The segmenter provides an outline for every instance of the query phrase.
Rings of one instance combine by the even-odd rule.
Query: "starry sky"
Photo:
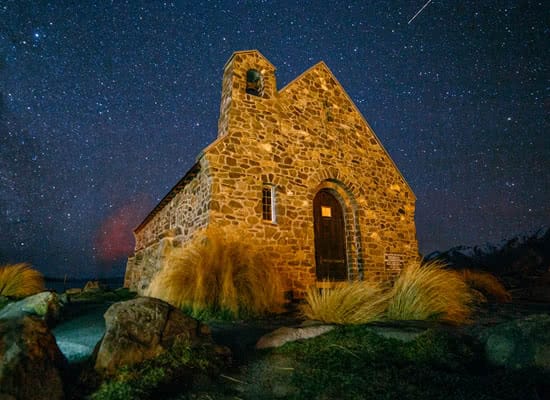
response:
[[[0,0],[0,263],[28,261],[47,275],[88,277],[124,274],[125,257],[133,250],[132,230],[185,173],[199,152],[216,138],[223,66],[234,50],[258,49],[276,66],[279,89],[320,60],[326,62],[373,128],[417,196],[416,224],[420,250],[424,254],[458,245],[485,244],[550,225],[549,40],[550,7],[539,1],[463,1],[433,0],[411,21],[427,0],[327,2],[263,1],[48,1]]]

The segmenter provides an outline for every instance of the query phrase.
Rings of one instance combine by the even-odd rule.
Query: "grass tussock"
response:
[[[419,261],[412,263],[405,267],[395,283],[390,293],[390,298],[386,315],[388,319],[401,320],[417,320],[436,319],[455,324],[461,324],[469,322],[472,309],[473,296],[463,277],[452,271],[445,269],[445,264],[435,261],[423,263]]]
[[[375,282],[361,281],[352,282],[339,284],[333,288],[320,290],[315,287],[310,287],[307,291],[305,300],[307,302],[301,306],[301,312],[306,318],[321,321],[326,323],[347,324],[362,324],[381,319],[384,314],[388,299],[386,293],[380,284]]]
[[[360,324],[381,319],[400,320],[439,320],[458,325],[469,322],[473,307],[474,296],[462,275],[450,270],[445,269],[445,265],[439,262],[431,262],[423,263],[418,261],[410,264],[402,272],[394,284],[392,288],[387,289],[377,283],[360,281],[343,283],[331,289],[324,290],[320,293],[317,289],[311,288],[306,295],[305,303],[302,307],[302,314],[308,318],[330,323],[345,324]]]
[[[43,277],[41,273],[33,268],[27,263],[20,263],[16,264],[0,266],[0,296],[15,297],[19,298],[35,294],[45,290]]]
[[[490,273],[477,270],[465,269],[458,272],[469,286],[479,291],[484,295],[493,298],[497,301],[502,303],[509,302],[512,300],[510,293],[506,290],[502,284],[495,276]]]
[[[178,307],[189,310],[196,317],[212,314],[217,316],[229,314],[228,317],[238,317],[257,316],[281,311],[284,302],[281,278],[268,256],[257,248],[245,233],[235,230],[216,228],[209,228],[200,232],[184,247],[171,249],[166,256],[163,268],[151,284],[148,294],[166,301]]]

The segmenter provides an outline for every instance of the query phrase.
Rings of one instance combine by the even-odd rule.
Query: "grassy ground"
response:
[[[176,400],[301,399],[472,399],[545,399],[543,392],[549,390],[550,376],[537,371],[508,371],[487,366],[483,358],[480,346],[467,334],[476,331],[476,327],[460,328],[432,322],[421,324],[419,330],[426,333],[407,343],[379,336],[373,324],[342,327],[317,338],[288,344],[279,349],[256,351],[252,347],[260,336],[281,326],[292,326],[298,322],[291,313],[279,317],[248,321],[224,321],[210,322],[215,341],[233,348],[234,366],[224,368],[215,374],[204,373],[194,364],[189,365],[197,374],[177,376],[176,382],[171,382],[173,372],[181,369],[173,367],[172,358],[153,363],[124,372],[117,382],[105,388],[94,398],[104,400],[131,398],[162,398]],[[527,315],[531,309],[508,304],[488,306],[474,317],[484,326]],[[184,352],[184,366],[191,360],[202,360],[197,355],[190,357]]]
[[[278,349],[255,352],[249,352],[238,368],[226,371],[215,384],[210,382],[208,387],[197,386],[190,392],[174,397],[179,400],[215,399],[219,400],[252,399],[388,399],[530,399],[534,400],[545,399],[550,393],[550,375],[536,370],[509,371],[488,366],[483,357],[483,349],[469,336],[463,334],[469,330],[431,323],[432,327],[412,342],[404,342],[379,336],[371,325],[340,327],[329,333],[313,339],[288,344]]]
[[[431,330],[414,341],[407,343],[381,337],[374,333],[366,326],[343,327],[315,339],[288,344],[277,350],[264,351],[252,359],[238,371],[230,372],[220,378],[217,386],[198,388],[175,399],[278,399],[459,399],[541,399],[540,394],[549,377],[537,371],[521,371],[511,372],[500,369],[488,368],[480,357],[480,352],[476,345],[448,332],[440,330]]]
[[[534,398],[536,384],[544,383],[544,377],[530,371],[512,373],[488,368],[480,356],[481,352],[474,343],[446,331],[430,330],[412,342],[405,343],[392,339],[384,339],[372,332],[365,326],[340,328],[336,331],[310,341],[287,345],[273,353],[288,355],[296,364],[291,381],[297,390],[287,398],[376,399],[509,399]]]

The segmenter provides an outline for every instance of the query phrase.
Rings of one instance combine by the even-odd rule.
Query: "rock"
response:
[[[419,329],[411,328],[406,328],[400,327],[398,328],[382,326],[373,326],[368,328],[374,333],[382,337],[389,339],[394,339],[398,340],[402,342],[410,342],[415,340],[426,333],[428,329],[417,328]]]
[[[83,289],[84,292],[92,291],[96,291],[103,290],[105,289],[104,285],[101,285],[99,281],[88,281],[85,285]]]
[[[58,295],[60,303],[64,306],[69,303],[69,299],[67,294],[66,293],[62,293]]]
[[[58,400],[64,398],[62,379],[61,375],[66,362],[45,322],[34,316],[24,316],[0,321],[0,399],[35,400]]]
[[[59,320],[62,304],[58,295],[54,292],[45,291],[25,298],[19,301],[10,303],[1,310],[0,311],[0,319],[20,318],[25,315],[35,315],[41,317],[50,325]]]
[[[103,338],[98,347],[95,363],[95,370],[106,375],[112,375],[120,366],[135,364],[156,357],[170,348],[176,339],[181,340],[187,340],[194,346],[205,341],[213,344],[211,337],[200,322],[186,315],[178,309],[159,299],[144,297],[140,297],[135,299],[113,304],[105,313],[106,330]]]
[[[523,318],[510,321],[488,328],[480,334],[480,339],[484,344],[486,357],[489,362],[495,365],[502,366],[513,369],[517,369],[535,367],[550,371],[550,315],[533,315]]]
[[[313,325],[298,328],[282,327],[272,332],[261,337],[256,344],[256,349],[261,349],[275,347],[279,347],[285,344],[285,343],[303,339],[307,339],[315,337],[330,331],[335,327],[332,325]]]

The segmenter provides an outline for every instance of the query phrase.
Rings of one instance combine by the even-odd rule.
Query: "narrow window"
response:
[[[262,192],[262,216],[264,221],[268,221],[276,224],[275,201],[275,193],[276,193],[274,185],[264,185]]]
[[[246,83],[246,93],[256,96],[263,96],[263,79],[262,75],[259,71],[254,69],[247,70],[246,78],[247,82]]]

